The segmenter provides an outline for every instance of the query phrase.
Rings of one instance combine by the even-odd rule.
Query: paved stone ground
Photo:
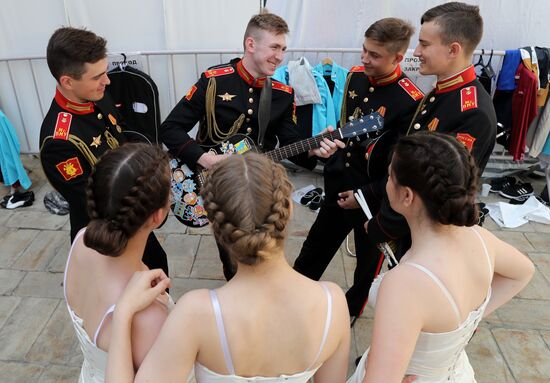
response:
[[[45,193],[51,189],[36,158],[32,156],[24,156],[23,160],[30,173],[36,198],[33,206],[12,211],[0,209],[0,382],[76,382],[82,359],[75,335],[67,313],[62,291],[62,274],[69,247],[69,229],[68,216],[49,215],[42,202]],[[480,330],[472,340],[467,350],[479,383],[506,383],[550,382],[550,226],[530,223],[513,230],[502,230],[489,218],[485,225],[499,236],[525,253],[536,263],[537,269],[532,282],[520,295],[482,322]],[[168,254],[174,286],[171,292],[175,298],[192,289],[217,287],[223,284],[223,276],[214,241],[207,227],[193,231],[178,223],[172,216],[157,234]],[[296,206],[287,246],[288,262],[293,262],[315,216],[307,207]],[[323,277],[337,283],[346,290],[352,279],[356,259],[347,255],[343,246]],[[368,309],[354,326],[350,365],[352,371],[352,362],[369,344],[372,325],[372,311]],[[296,188],[311,184],[322,186],[322,179],[318,174],[300,172],[290,175]],[[536,181],[535,188],[539,193],[543,182]],[[0,195],[7,194],[8,188],[0,188]],[[487,200],[498,199],[492,195]]]

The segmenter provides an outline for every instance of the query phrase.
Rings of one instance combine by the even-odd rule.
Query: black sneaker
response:
[[[306,206],[315,199],[320,197],[323,193],[323,189],[318,187],[311,190],[304,194],[300,201],[301,204]]]
[[[511,176],[507,176],[499,178],[498,178],[491,180],[490,184],[491,186],[490,192],[497,193],[510,186],[516,184],[516,178],[515,178]]]
[[[33,204],[34,200],[34,192],[32,191],[27,191],[29,192],[18,193],[14,193],[14,194],[6,203],[5,208],[9,209],[13,209],[21,207],[31,206]]]
[[[526,196],[516,199],[510,199],[509,203],[513,205],[521,205],[525,203],[530,197],[531,196]],[[542,204],[545,206],[550,206],[550,204],[542,198],[539,196],[534,197]]]
[[[529,183],[522,183],[520,182],[502,189],[499,193],[502,196],[512,199],[518,199],[522,198],[526,196],[530,196],[534,194],[533,186]]]

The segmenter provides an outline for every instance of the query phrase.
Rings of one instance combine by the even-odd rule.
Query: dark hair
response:
[[[391,166],[391,173],[397,183],[402,186],[407,186],[417,192],[424,203],[429,217],[436,222],[461,226],[471,226],[478,223],[479,215],[475,199],[477,189],[478,171],[473,158],[464,145],[450,135],[428,132],[420,132],[415,134],[400,138],[394,148]]]
[[[261,30],[270,32],[276,35],[285,34],[289,33],[288,25],[284,19],[277,15],[265,11],[252,17],[247,24],[243,40],[243,45],[245,40],[249,37],[258,38],[257,32]]]
[[[168,165],[169,157],[159,146],[133,143],[129,143],[106,153],[100,158],[88,180],[88,185],[86,190],[88,213],[91,219],[84,234],[84,244],[102,254],[109,256],[118,256],[125,248],[129,239],[134,235],[152,213],[166,205],[170,192],[170,177]]]
[[[253,265],[258,263],[269,256],[269,251],[284,243],[286,228],[290,218],[291,204],[290,195],[292,187],[282,166],[261,155],[253,153],[244,155],[235,155],[218,163],[210,172],[201,192],[212,228],[216,238],[228,252],[233,259],[244,264]]]
[[[383,18],[373,23],[365,32],[365,37],[376,41],[384,45],[393,52],[397,53],[399,52],[404,53],[407,49],[410,43],[410,39],[414,32],[414,27],[407,21],[397,18]]]
[[[70,27],[63,27],[56,30],[50,38],[47,48],[47,64],[54,78],[58,81],[62,75],[68,75],[75,79],[80,79],[85,70],[85,63],[95,63],[106,57],[106,40],[87,30]]]
[[[455,42],[461,43],[466,53],[472,54],[482,37],[483,31],[483,20],[479,12],[479,7],[459,2],[450,2],[432,8],[425,12],[421,18],[421,24],[432,21],[441,27],[441,39],[443,43],[448,44]]]

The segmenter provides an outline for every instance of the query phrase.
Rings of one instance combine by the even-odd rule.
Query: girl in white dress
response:
[[[80,231],[73,242],[66,266],[64,277],[64,291],[68,309],[84,356],[79,383],[99,383],[104,381],[112,324],[112,314],[115,304],[134,272],[148,268],[141,260],[149,234],[163,222],[169,210],[170,175],[167,155],[158,147],[141,144],[127,144],[102,156],[90,178],[87,190],[87,203],[91,220],[86,228]],[[132,321],[132,366],[137,368],[156,338],[168,314],[168,309],[173,303],[166,293],[145,307]]]
[[[475,383],[474,373],[464,350],[481,319],[505,303],[527,285],[534,271],[534,266],[527,257],[486,230],[476,225],[478,214],[475,198],[478,172],[472,157],[463,145],[452,136],[427,132],[401,138],[395,148],[389,168],[389,178],[386,188],[391,207],[406,218],[411,231],[412,245],[397,266],[374,281],[370,291],[369,303],[374,305],[375,313],[371,347],[365,353],[349,383],[362,382],[400,383],[404,375],[416,375],[416,383],[448,382]]]
[[[284,254],[286,234],[292,208],[291,185],[282,166],[274,163],[266,157],[253,153],[242,155],[234,155],[216,164],[209,174],[202,193],[215,237],[228,251],[237,266],[237,274],[221,288],[214,290],[198,290],[187,293],[178,302],[162,329],[157,340],[146,357],[135,377],[136,382],[182,382],[195,365],[195,376],[198,383],[224,382],[304,383],[314,376],[317,383],[332,383],[345,382],[350,341],[349,318],[345,297],[341,289],[336,284],[313,281],[296,272],[290,267]],[[150,279],[158,277],[155,272],[138,274],[118,303],[114,316],[108,367],[108,381],[120,383],[135,381],[131,362],[130,322],[133,315],[149,302],[158,287],[150,288]]]

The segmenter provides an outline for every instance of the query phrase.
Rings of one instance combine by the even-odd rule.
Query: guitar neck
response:
[[[275,149],[265,153],[264,154],[273,160],[277,162],[287,158],[292,157],[297,155],[319,147],[321,141],[325,138],[332,140],[337,139],[341,139],[342,135],[340,129],[312,137]]]

